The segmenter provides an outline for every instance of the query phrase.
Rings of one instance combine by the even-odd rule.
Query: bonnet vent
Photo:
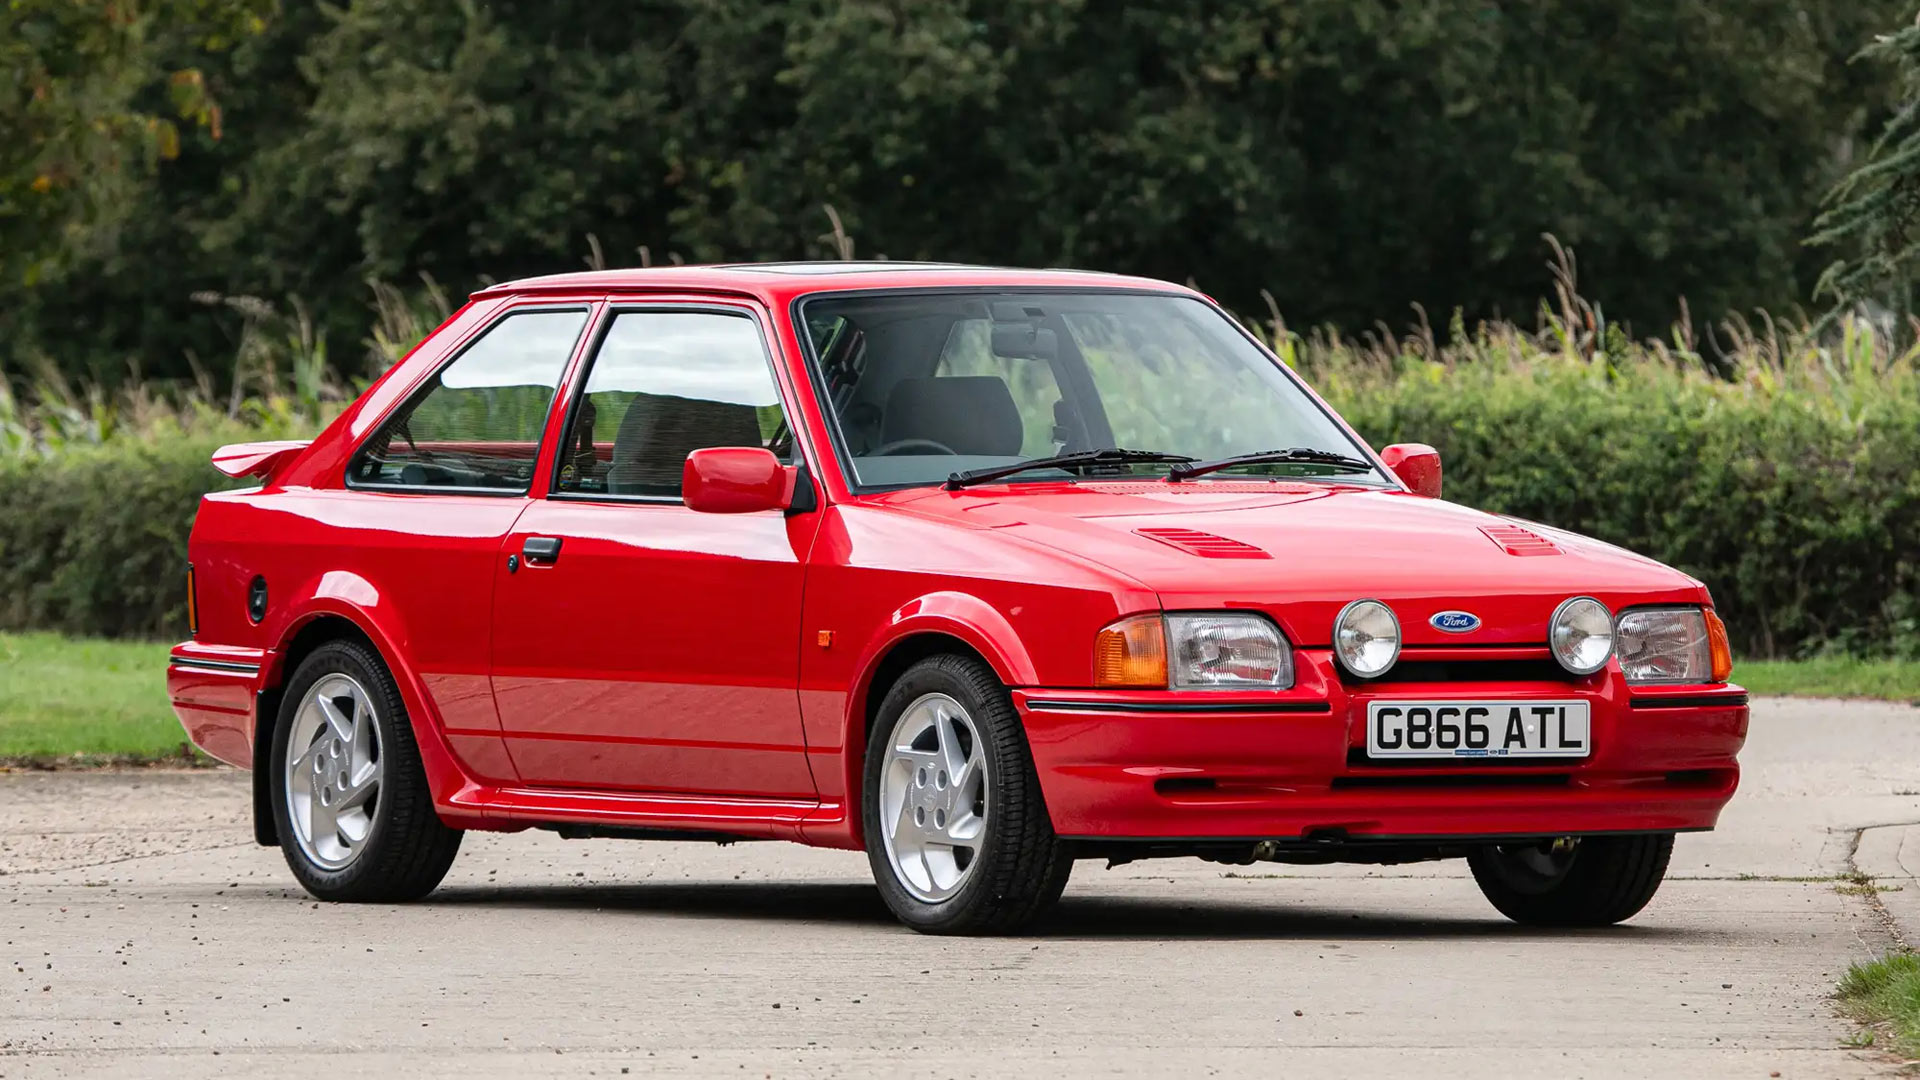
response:
[[[1201,557],[1231,559],[1270,559],[1270,554],[1262,549],[1247,543],[1192,529],[1165,527],[1136,529],[1137,534]]]
[[[1533,556],[1556,555],[1562,553],[1562,549],[1546,538],[1519,526],[1508,523],[1481,527],[1481,531],[1509,554],[1516,556]]]

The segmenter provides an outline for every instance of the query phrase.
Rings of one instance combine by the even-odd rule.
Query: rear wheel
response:
[[[1485,897],[1503,914],[1520,924],[1555,927],[1599,927],[1624,921],[1640,911],[1651,900],[1663,880],[1675,838],[1670,834],[1579,838],[1483,847],[1468,857],[1471,870]]]
[[[435,812],[405,709],[392,677],[376,654],[359,642],[339,641],[320,646],[301,663],[286,686],[269,759],[255,767],[273,769],[273,806],[277,832],[289,867],[306,891],[323,900],[388,902],[418,899],[433,890],[451,867],[462,833],[443,824]]]
[[[985,665],[970,657],[941,654],[909,668],[883,698],[869,742],[864,784],[863,829],[875,879],[889,908],[911,928],[930,933],[1002,933],[1017,930],[1058,899],[1071,871],[1071,860],[1053,832],[1020,722],[1006,691]]]

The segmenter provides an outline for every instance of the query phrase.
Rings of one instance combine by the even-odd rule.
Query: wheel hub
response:
[[[889,759],[882,775],[879,809],[883,844],[898,881],[911,894],[922,901],[939,902],[952,896],[966,883],[984,841],[988,809],[988,795],[983,743],[969,713],[954,697],[936,693],[919,697],[904,710],[887,743]]]
[[[358,857],[370,833],[384,772],[378,726],[371,699],[359,682],[340,672],[326,674],[310,689],[292,719],[287,744],[284,785],[288,819],[302,853],[323,870],[342,870]]]

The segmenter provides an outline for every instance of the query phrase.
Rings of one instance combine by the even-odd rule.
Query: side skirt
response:
[[[689,834],[803,841],[802,828],[837,822],[845,816],[843,802],[668,793],[633,793],[516,787],[473,787],[460,792],[441,808],[445,816],[461,818],[469,827],[510,832],[532,826],[575,825],[591,828],[559,830],[579,834],[645,836],[648,831]]]

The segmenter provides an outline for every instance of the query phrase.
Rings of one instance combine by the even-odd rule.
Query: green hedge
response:
[[[1399,441],[1429,442],[1441,451],[1449,500],[1579,531],[1678,567],[1706,582],[1743,656],[1794,656],[1825,649],[1872,655],[1920,655],[1920,380],[1912,372],[1832,371],[1811,362],[1799,369],[1762,368],[1732,382],[1688,373],[1655,359],[1615,363],[1537,355],[1521,363],[1496,356],[1475,363],[1405,363],[1392,378],[1351,365],[1323,370],[1314,382],[1376,447]]]
[[[210,466],[209,455],[219,444],[248,436],[236,432],[232,438],[172,434],[68,449],[49,457],[0,457],[0,630],[38,629],[120,637],[175,638],[186,636],[185,582],[186,540],[201,495],[233,484]]]
[[[1684,569],[1708,583],[1744,656],[1793,656],[1828,648],[1870,655],[1920,656],[1920,382],[1910,359],[1861,361],[1832,371],[1821,353],[1809,353],[1793,367],[1756,366],[1733,382],[1690,373],[1635,349],[1631,361],[1567,357],[1515,338],[1448,354],[1446,363],[1325,346],[1287,351],[1315,384],[1377,446],[1396,441],[1430,441],[1444,454],[1448,499],[1594,535]],[[160,433],[30,458],[0,458],[0,629],[48,629],[85,634],[166,638],[183,634],[185,540],[198,497],[229,483],[208,465],[208,453],[224,440],[285,437],[285,431]]]

